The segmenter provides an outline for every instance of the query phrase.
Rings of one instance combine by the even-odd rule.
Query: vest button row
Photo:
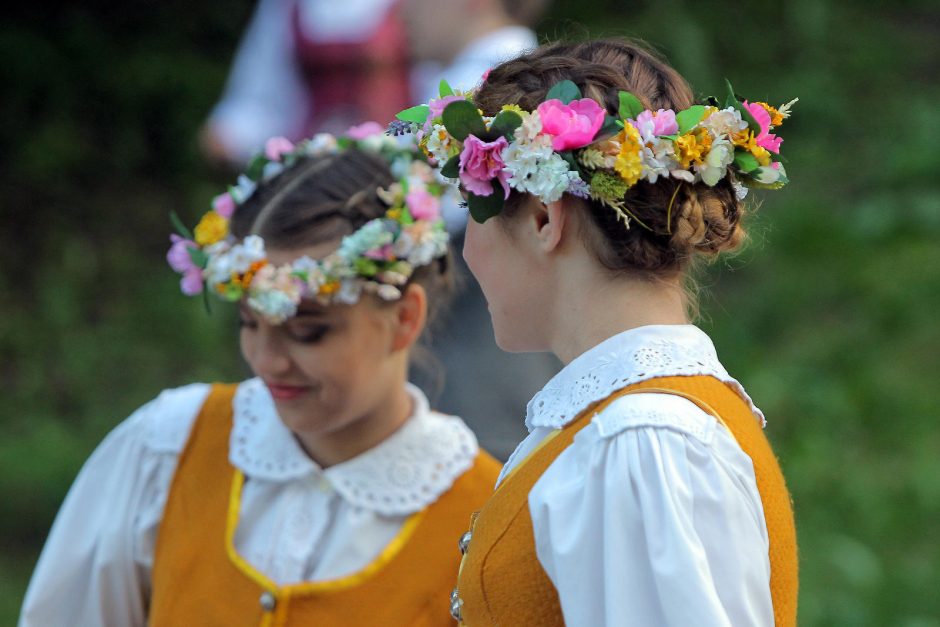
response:
[[[273,593],[269,591],[264,591],[261,595],[259,601],[261,606],[266,612],[270,612],[274,610],[277,604],[277,600]]]
[[[461,610],[463,602],[459,597],[458,589],[455,587],[451,595],[450,611],[452,618],[458,621],[462,621]]]
[[[467,531],[459,538],[458,543],[458,547],[462,555],[466,553],[469,547],[472,535],[472,531]]]

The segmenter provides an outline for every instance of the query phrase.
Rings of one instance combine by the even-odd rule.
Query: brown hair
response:
[[[604,267],[615,273],[628,273],[647,278],[671,277],[681,274],[697,256],[710,256],[738,247],[745,234],[739,223],[744,209],[727,177],[711,188],[703,183],[691,184],[671,178],[661,178],[654,184],[641,180],[624,195],[625,205],[648,229],[633,222],[629,229],[618,219],[615,211],[595,200],[579,201],[589,214],[593,228],[582,228],[585,243]],[[562,42],[544,46],[494,68],[475,95],[475,103],[487,115],[495,115],[504,104],[517,104],[527,111],[536,109],[553,85],[567,79],[577,84],[583,95],[601,103],[610,114],[616,115],[619,107],[619,91],[627,91],[637,96],[646,108],[682,110],[694,104],[692,91],[684,79],[660,57],[638,42],[622,39],[606,39],[575,43]],[[514,191],[502,216],[511,217],[523,197]]]
[[[339,153],[303,158],[280,175],[266,182],[261,183],[249,199],[238,207],[231,219],[231,233],[240,240],[251,233],[261,236],[269,248],[295,249],[338,240],[352,233],[371,220],[384,216],[387,207],[377,194],[377,188],[387,188],[394,180],[384,158],[352,148]],[[421,284],[428,294],[428,325],[432,324],[451,297],[454,285],[449,251],[447,256],[440,258],[434,263],[416,269],[410,280]]]

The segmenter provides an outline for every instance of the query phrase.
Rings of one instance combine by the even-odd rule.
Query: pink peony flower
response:
[[[670,109],[660,109],[655,112],[646,110],[639,114],[635,120],[630,121],[639,132],[644,143],[648,143],[657,137],[665,135],[672,135],[678,133],[679,128],[676,119],[676,115],[674,111]]]
[[[227,219],[231,217],[236,209],[236,204],[230,193],[226,192],[217,196],[213,199],[212,204],[214,211],[222,217]]]
[[[773,153],[779,153],[780,147],[783,139],[769,132],[771,120],[770,114],[761,105],[744,101],[742,104],[751,114],[760,126],[760,133],[754,138],[757,145]]]
[[[186,295],[191,296],[201,293],[203,289],[203,282],[202,271],[197,267],[193,267],[185,272],[180,282],[181,291]]]
[[[436,99],[431,99],[428,104],[430,110],[428,120],[431,120],[439,118],[448,104],[457,101],[464,100],[463,96],[451,95]]]
[[[352,126],[346,131],[346,135],[352,139],[357,140],[362,140],[372,136],[384,134],[385,128],[375,121],[368,121],[361,124]]]
[[[294,149],[294,144],[289,140],[284,137],[279,136],[270,138],[265,145],[265,156],[269,159],[278,162],[283,154],[290,152]]]
[[[440,214],[440,203],[439,199],[426,190],[420,188],[409,191],[405,198],[406,204],[412,216],[418,220],[433,220],[438,218]]]
[[[172,244],[166,256],[167,261],[173,270],[180,273],[184,273],[189,271],[194,268],[198,269],[193,262],[188,251],[191,248],[195,249],[198,248],[197,244],[176,234],[170,234]]]
[[[555,151],[560,151],[578,148],[586,146],[593,142],[594,138],[604,121],[605,111],[598,103],[591,99],[584,98],[565,105],[559,99],[551,99],[540,104],[537,109],[542,125],[542,131],[552,137],[552,146]]]
[[[469,135],[464,142],[463,149],[459,157],[459,177],[466,190],[480,196],[489,196],[494,192],[492,180],[497,179],[504,189],[505,198],[508,198],[510,191],[507,181],[509,176],[505,169],[505,164],[501,152],[509,145],[505,137],[500,137],[496,140],[491,142],[485,142],[473,135]]]

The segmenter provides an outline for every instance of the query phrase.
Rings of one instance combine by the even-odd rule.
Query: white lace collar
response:
[[[432,503],[451,486],[456,479],[472,466],[479,447],[474,435],[461,419],[429,411],[427,397],[416,387],[407,383],[407,389],[414,401],[414,412],[401,428],[377,446],[343,463],[323,469],[307,456],[291,432],[278,417],[273,399],[260,379],[251,379],[239,385],[233,402],[234,421],[230,442],[229,458],[232,464],[250,477],[275,482],[285,482],[308,476],[322,476],[348,503],[385,515],[405,515],[413,513]]]
[[[527,404],[526,425],[530,431],[538,427],[560,428],[575,418],[579,412],[592,403],[605,398],[618,389],[649,379],[666,376],[710,375],[732,386],[749,404],[756,417],[765,425],[763,414],[755,406],[740,384],[730,376],[718,360],[713,343],[705,333],[693,325],[651,325],[625,331],[605,340],[573,360],[551,379]]]

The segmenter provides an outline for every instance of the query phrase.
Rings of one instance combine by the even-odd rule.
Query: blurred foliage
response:
[[[654,43],[703,95],[720,92],[726,76],[743,95],[775,104],[801,97],[783,132],[791,186],[766,196],[751,221],[751,244],[742,254],[703,273],[702,325],[715,339],[725,364],[747,387],[769,418],[768,429],[794,494],[801,550],[801,625],[940,627],[940,539],[940,432],[933,423],[940,404],[940,332],[936,313],[940,308],[940,190],[938,185],[940,125],[940,10],[932,0],[904,0],[879,6],[864,2],[725,3],[672,0],[633,2],[558,0],[539,27],[544,39],[629,34]],[[230,175],[205,165],[196,144],[197,129],[222,89],[232,53],[252,8],[252,3],[198,4],[171,1],[134,3],[95,2],[65,7],[42,5],[10,9],[0,27],[1,144],[5,160],[0,176],[3,221],[0,286],[0,430],[0,622],[12,625],[32,565],[64,494],[83,460],[110,428],[161,389],[197,380],[233,380],[243,375],[229,312],[207,317],[198,302],[179,298],[175,277],[163,266],[170,208],[192,222]]]

